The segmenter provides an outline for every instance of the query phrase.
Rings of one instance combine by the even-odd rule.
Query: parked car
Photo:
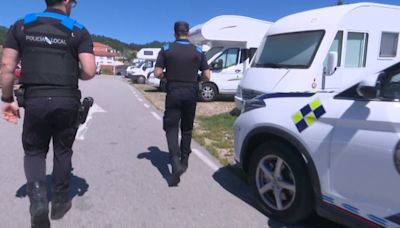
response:
[[[350,227],[400,227],[400,66],[400,62],[380,72],[372,75],[364,75],[362,81],[339,92],[320,93],[316,92],[301,92],[269,93],[245,102],[243,112],[234,125],[235,145],[235,158],[241,165],[246,173],[260,203],[260,207],[268,217],[287,223],[293,223],[303,220],[315,211],[320,215]]]

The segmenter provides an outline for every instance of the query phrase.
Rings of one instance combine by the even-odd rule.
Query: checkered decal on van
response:
[[[292,118],[297,128],[300,133],[302,132],[317,121],[318,119],[326,113],[326,111],[321,103],[320,99],[318,98],[312,102],[304,107],[298,112],[292,116]]]

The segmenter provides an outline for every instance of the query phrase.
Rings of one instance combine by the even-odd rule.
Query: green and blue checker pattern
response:
[[[293,115],[292,118],[297,128],[300,133],[307,129],[307,128],[313,124],[322,116],[326,113],[326,111],[321,102],[319,98],[317,98],[312,102],[304,107],[298,112]]]

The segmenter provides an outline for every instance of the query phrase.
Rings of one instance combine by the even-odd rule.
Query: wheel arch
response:
[[[296,151],[300,154],[297,154],[301,157],[305,165],[310,178],[314,195],[318,205],[318,199],[322,199],[322,195],[321,191],[320,182],[316,167],[313,160],[311,156],[307,150],[300,141],[293,136],[283,130],[271,127],[260,127],[251,131],[245,139],[241,151],[241,156],[240,160],[243,168],[247,174],[249,170],[249,162],[257,146],[264,142],[268,140],[274,140],[286,143]]]

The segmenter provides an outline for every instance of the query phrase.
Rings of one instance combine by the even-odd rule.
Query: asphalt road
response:
[[[81,127],[74,145],[73,167],[74,167],[70,194],[73,199],[73,208],[61,221],[52,221],[52,227],[68,228],[91,227],[152,227],[253,227],[283,227],[282,225],[267,218],[254,207],[254,199],[246,183],[221,166],[202,148],[196,143],[191,144],[194,152],[190,159],[190,168],[181,179],[179,187],[170,188],[167,182],[170,172],[166,142],[162,126],[162,114],[149,103],[130,85],[120,77],[102,76],[88,82],[80,82],[83,95],[95,97],[95,105],[86,126]],[[0,169],[0,215],[1,227],[30,227],[29,201],[26,195],[25,177],[23,170],[23,152],[20,138],[22,130],[22,121],[16,125],[9,124],[0,119],[0,146],[1,150]],[[318,218],[308,223],[297,225],[292,227],[318,227],[322,224],[335,225],[322,219]],[[51,181],[52,159],[52,150],[49,151],[47,162],[48,181]]]

